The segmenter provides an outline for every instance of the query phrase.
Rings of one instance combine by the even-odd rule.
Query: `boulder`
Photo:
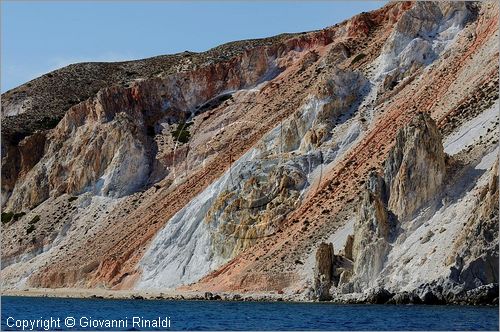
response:
[[[442,295],[443,287],[435,282],[431,283],[427,283],[420,286],[414,291],[419,297],[423,304],[445,304],[446,302]]]
[[[471,290],[467,291],[465,296],[468,304],[477,305],[486,305],[484,304],[493,305],[498,305],[499,287],[498,283],[491,283],[493,284],[484,285]]]
[[[399,304],[397,305],[406,304],[420,304],[422,303],[420,299],[415,293],[411,292],[404,291],[394,295],[387,303],[390,304]]]
[[[388,302],[394,295],[395,294],[383,288],[377,288],[371,290],[365,300],[366,303],[375,304],[384,304]]]

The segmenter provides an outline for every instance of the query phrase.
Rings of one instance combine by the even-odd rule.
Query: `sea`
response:
[[[1,330],[75,330],[224,330],[392,330],[484,330],[499,331],[499,307],[477,306],[387,305],[343,305],[328,303],[251,302],[197,301],[83,299],[48,298],[40,297],[15,297],[3,296],[1,300]]]

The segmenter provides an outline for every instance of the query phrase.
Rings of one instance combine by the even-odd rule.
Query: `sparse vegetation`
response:
[[[38,222],[40,220],[40,216],[39,215],[35,215],[31,220],[29,223],[27,228],[26,229],[26,233],[27,235],[31,233],[35,230],[35,226],[34,224]]]
[[[24,212],[15,213],[11,212],[3,212],[1,215],[2,224],[8,223],[8,222],[12,221],[16,221],[23,217],[26,213]]]
[[[30,224],[34,224],[40,220],[40,216],[39,215],[35,215],[30,222]]]
[[[351,62],[351,66],[352,65],[357,62],[361,60],[365,57],[366,57],[366,54],[362,53],[361,53],[357,55],[356,55]]]
[[[24,212],[18,212],[20,213],[15,213],[13,216],[13,221],[16,221],[23,217],[26,213]]]
[[[186,143],[190,140],[191,135],[188,129],[193,123],[194,122],[189,122],[187,123],[181,123],[177,124],[177,126],[176,130],[172,131],[172,135],[175,140],[181,143]]]
[[[3,224],[7,223],[11,221],[14,215],[14,213],[12,212],[2,212],[1,215],[1,220],[2,224]]]
[[[43,118],[39,120],[40,123],[43,128],[53,128],[59,123],[60,119],[61,118],[45,116]]]
[[[26,230],[26,233],[27,235],[31,233],[35,230],[35,226],[32,224],[30,224]]]

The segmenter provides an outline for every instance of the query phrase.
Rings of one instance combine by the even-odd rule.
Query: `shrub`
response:
[[[46,116],[39,120],[39,122],[44,128],[51,129],[53,128],[59,123],[60,119],[56,117],[52,117]]]
[[[15,213],[11,212],[5,212],[1,214],[1,216],[2,224],[9,223],[7,222],[13,221],[13,222],[18,220],[23,217],[26,213],[24,212]]]
[[[173,138],[177,141],[181,143],[187,143],[189,140],[191,135],[187,128],[193,124],[194,123],[191,122],[187,123],[181,123],[177,124],[177,126],[176,130],[172,131]]]
[[[357,55],[356,55],[351,62],[351,65],[361,60],[365,57],[366,57],[366,54],[362,53],[361,53]]]
[[[23,217],[26,213],[24,212],[18,212],[20,213],[15,213],[13,216],[13,221],[16,221]]]
[[[35,215],[30,222],[30,224],[34,224],[40,220],[40,216],[39,215]]]
[[[12,212],[2,212],[1,215],[1,220],[2,224],[10,222],[14,215],[14,213]]]
[[[35,226],[32,224],[30,224],[26,230],[26,233],[27,235],[31,233],[35,230]]]
[[[78,199],[78,197],[77,196],[73,196],[69,198],[68,201],[68,202],[72,202]]]

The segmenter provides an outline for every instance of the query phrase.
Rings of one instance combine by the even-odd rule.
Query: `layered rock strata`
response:
[[[498,170],[495,164],[498,154],[498,4],[493,2],[390,2],[379,10],[362,14],[323,30],[226,44],[202,53],[189,52],[123,63],[70,65],[2,94],[2,286],[7,288],[54,287],[199,291],[214,299],[219,292],[276,294],[293,300],[369,301],[373,302],[474,303],[494,302],[498,275]]]

